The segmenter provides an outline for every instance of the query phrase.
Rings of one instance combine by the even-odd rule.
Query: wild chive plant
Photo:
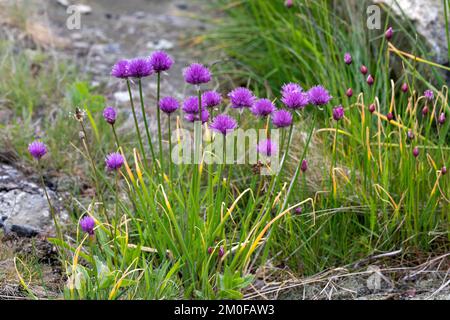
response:
[[[253,271],[268,258],[274,256],[309,270],[318,269],[348,258],[400,246],[435,247],[448,244],[449,183],[446,176],[448,161],[448,102],[446,93],[435,90],[420,96],[412,85],[398,100],[394,83],[388,91],[393,95],[388,105],[375,94],[385,77],[366,67],[359,72],[356,63],[343,62],[341,52],[333,58],[359,77],[357,86],[344,81],[344,91],[333,87],[329,91],[323,86],[315,86],[305,92],[298,83],[288,83],[281,88],[280,99],[257,98],[248,88],[237,88],[228,94],[229,102],[206,90],[212,76],[207,67],[193,63],[184,73],[185,81],[195,86],[198,95],[185,99],[181,113],[174,99],[160,99],[152,105],[171,116],[156,119],[169,124],[176,119],[177,129],[194,126],[194,161],[178,164],[173,163],[172,141],[181,149],[183,142],[181,136],[158,134],[158,158],[153,150],[150,134],[146,146],[140,136],[138,119],[130,89],[131,108],[135,119],[139,149],[123,150],[117,141],[117,150],[108,157],[106,165],[112,175],[99,175],[99,166],[93,163],[82,115],[79,119],[82,129],[82,142],[92,169],[98,195],[79,223],[83,233],[74,241],[54,241],[72,258],[64,261],[68,278],[65,294],[69,298],[99,298],[118,299],[174,297],[174,290],[186,298],[239,298],[252,279]],[[256,129],[263,129],[254,149],[247,150],[248,155],[257,152],[259,162],[252,166],[244,163],[244,175],[237,175],[236,149],[228,148],[234,132],[243,127],[241,117],[253,113]],[[111,74],[127,82],[129,88],[138,80],[145,131],[149,133],[142,87],[144,77],[153,75],[155,70],[142,64],[152,59],[136,59],[117,64]],[[222,163],[207,162],[207,153],[201,145],[220,141]],[[301,126],[303,144],[300,150],[296,144],[294,126],[307,116],[311,113],[312,121]],[[309,149],[311,142],[322,138],[324,152],[319,163]],[[309,181],[319,172],[318,188],[312,190]],[[278,168],[271,160],[274,154],[282,154]],[[272,128],[278,128],[281,133],[280,141],[274,136]],[[355,88],[356,95],[344,94],[347,87]],[[214,107],[221,107],[220,115],[212,116]],[[342,105],[331,109],[332,99]],[[324,129],[316,128],[317,123],[323,123]],[[267,168],[271,175],[260,175]],[[220,157],[217,149],[212,158]]]
[[[166,292],[174,293],[174,284],[180,294],[187,298],[239,298],[253,279],[251,270],[259,259],[259,254],[268,241],[272,226],[312,198],[296,202],[291,198],[293,180],[289,190],[277,170],[282,171],[289,150],[294,124],[294,115],[282,106],[298,113],[309,104],[309,96],[296,84],[292,83],[283,87],[284,105],[265,98],[259,100],[247,88],[238,88],[229,93],[230,109],[217,92],[209,91],[202,92],[200,85],[206,87],[212,76],[204,65],[194,64],[185,70],[184,77],[188,83],[196,85],[197,95],[186,99],[181,110],[177,100],[171,97],[160,98],[156,107],[169,116],[158,118],[163,128],[166,121],[170,136],[164,137],[163,130],[156,143],[150,139],[145,143],[140,133],[139,117],[144,121],[144,131],[149,132],[147,114],[138,115],[130,88],[138,83],[141,106],[145,106],[142,82],[145,77],[155,75],[154,59],[138,58],[118,62],[110,75],[127,82],[137,136],[136,149],[123,149],[114,126],[121,124],[116,110],[110,107],[103,109],[103,120],[112,127],[117,149],[106,155],[104,172],[92,156],[94,145],[89,141],[85,111],[77,109],[74,117],[80,126],[80,140],[91,167],[96,196],[79,221],[80,231],[74,242],[61,237],[50,240],[59,246],[68,278],[65,293],[66,298],[76,299],[163,298]],[[251,173],[251,185],[242,190],[236,183],[236,174],[234,168],[238,162],[234,134],[241,124],[234,118],[253,115],[258,124],[262,120],[257,144],[252,145],[255,149],[244,150],[247,155],[259,153],[258,170],[251,164],[244,164]],[[174,150],[171,146],[181,147],[183,142],[178,133],[171,133],[171,123],[175,119],[178,130],[194,121],[194,155],[190,164],[175,164],[173,160]],[[221,158],[219,162],[206,163],[206,149],[202,144],[218,142],[219,146],[211,158]],[[329,100],[326,90],[320,87],[314,103],[324,106]],[[308,146],[305,146],[297,165],[297,172],[305,171]],[[279,168],[271,159],[279,152],[284,153]],[[211,118],[208,110],[217,107],[223,112]],[[153,290],[155,277],[161,280],[160,290]],[[281,141],[277,141],[276,127],[282,130]],[[153,144],[163,148],[156,153],[152,148]],[[315,128],[311,125],[308,142]],[[266,168],[270,176],[260,175]],[[166,165],[161,165],[161,153]],[[152,295],[142,294],[151,291]]]

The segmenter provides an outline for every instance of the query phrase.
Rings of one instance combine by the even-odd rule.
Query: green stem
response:
[[[285,210],[287,205],[294,186],[298,178],[301,168],[302,161],[305,159],[314,131],[317,119],[317,113],[313,113],[313,123],[311,127],[305,147],[297,165],[296,170],[289,186],[281,211]]]
[[[164,173],[164,169],[162,141],[161,121],[160,110],[159,106],[160,100],[160,90],[161,74],[159,71],[157,74],[157,107],[156,105],[157,113],[158,132],[159,150],[159,155],[162,172]]]
[[[42,185],[49,207],[50,212],[55,225],[57,236],[60,241],[63,241],[62,233],[58,222],[57,219],[55,210],[52,204],[49,196],[47,191],[43,176],[43,173],[40,161],[38,159],[38,166]]]
[[[120,143],[118,137],[116,133],[115,126],[113,125],[111,125],[114,136],[118,150],[120,147]]]
[[[172,134],[171,127],[171,116],[169,113],[168,118],[168,133],[169,151],[169,160],[168,158],[169,164],[169,178],[171,184],[172,182],[172,167],[173,165],[171,157],[172,149],[172,143],[171,138]]]
[[[118,195],[118,172],[115,172],[115,212],[114,231],[114,235],[113,239],[114,243],[114,255],[116,264],[118,262],[117,257],[117,250],[118,252],[117,245],[118,241],[117,240],[117,232],[119,220],[119,215],[118,204],[119,200]]]
[[[143,144],[142,138],[139,127],[135,110],[132,94],[131,90],[130,83],[129,79],[127,79],[127,86],[130,99],[130,103],[131,105],[134,122],[138,138],[138,140],[141,152],[144,159],[144,162],[146,166],[147,164],[147,160],[145,150]]]
[[[104,199],[102,190],[101,190],[98,176],[98,172],[93,158],[89,147],[87,143],[87,133],[85,129],[84,125],[82,121],[80,121],[80,124],[82,129],[83,135],[82,142],[87,154],[89,160],[94,174],[94,181],[96,186],[96,190],[102,204],[103,212],[104,215],[108,224],[110,225],[110,223],[106,210],[106,204]]]
[[[140,77],[138,81],[139,88],[140,102],[141,106],[141,110],[143,117],[148,143],[149,144],[152,157],[152,160],[155,161],[155,155],[151,138],[148,125],[147,118],[145,110],[143,95],[142,88],[142,83]],[[156,109],[159,111],[159,108]]]

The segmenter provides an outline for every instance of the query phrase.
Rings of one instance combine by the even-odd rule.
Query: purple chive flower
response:
[[[308,98],[310,102],[314,105],[319,106],[327,104],[331,99],[332,98],[329,94],[327,90],[322,86],[318,85],[311,88],[308,92]]]
[[[302,207],[298,207],[295,209],[295,213],[298,215],[300,215],[302,213],[303,209]]]
[[[285,3],[285,7],[290,8],[293,6],[293,0],[286,0]]]
[[[193,63],[188,67],[184,70],[184,77],[186,82],[190,84],[197,85],[208,83],[211,79],[211,73],[208,68],[201,64],[197,63]]]
[[[370,104],[369,107],[369,111],[370,113],[374,113],[376,109],[376,108],[375,104]]]
[[[392,121],[394,118],[394,114],[391,112],[389,112],[386,116],[388,121]]]
[[[420,152],[418,147],[415,147],[412,152],[413,156],[416,158],[419,156]]]
[[[111,153],[106,157],[105,162],[106,166],[109,171],[119,170],[122,166],[124,164],[124,160],[123,156],[119,153],[115,152],[116,153]]]
[[[157,73],[169,70],[172,66],[174,62],[173,60],[166,52],[162,51],[155,51],[150,57],[149,61],[152,68]]]
[[[103,111],[103,116],[106,122],[112,125],[114,125],[117,117],[117,113],[115,109],[113,107],[107,106]]]
[[[292,109],[302,109],[309,104],[309,99],[307,94],[303,92],[297,91],[296,91],[285,94],[281,100],[286,107]]]
[[[374,84],[374,78],[373,76],[369,74],[368,78],[367,79],[367,83],[370,87],[371,86]]]
[[[341,120],[344,116],[344,109],[342,105],[338,105],[340,106],[335,107],[332,112],[334,121],[338,121]]]
[[[199,121],[199,117],[198,113],[188,113],[185,115],[185,119],[189,122],[192,122]],[[208,121],[209,117],[209,112],[205,109],[204,108],[201,112],[201,119],[202,123],[206,123]]]
[[[247,108],[251,108],[253,105],[256,99],[251,90],[250,90],[246,88],[240,87],[231,91],[228,95],[230,99],[232,108],[238,108],[236,109]]]
[[[215,107],[221,104],[222,100],[222,95],[215,91],[206,91],[208,92],[204,92],[202,96],[202,105],[203,103],[205,107],[210,108]]]
[[[391,40],[393,36],[393,28],[391,27],[389,27],[385,33],[385,36],[387,40]]]
[[[287,127],[291,125],[293,120],[292,114],[288,111],[284,110],[278,110],[272,114],[272,121],[275,127],[280,128]]]
[[[263,117],[265,117],[276,111],[276,108],[272,102],[268,99],[259,99],[261,100],[257,100],[251,108],[251,112],[256,116]]]
[[[137,78],[141,78],[149,76],[153,73],[153,70],[151,65],[149,59],[145,58],[136,58],[131,60],[130,59],[128,66],[128,75],[131,77]]]
[[[91,236],[93,236],[94,235],[95,221],[92,217],[88,216],[84,216],[80,221],[80,226],[83,232],[87,233]]]
[[[422,110],[422,115],[425,116],[429,113],[429,109],[428,106],[424,106]]]
[[[306,172],[308,169],[308,163],[306,159],[305,159],[303,160],[302,161],[301,166],[301,170],[302,172]]]
[[[303,89],[299,84],[295,83],[287,83],[282,86],[281,94],[283,97],[291,93],[296,92],[303,92]]]
[[[237,123],[235,119],[230,116],[223,114],[219,114],[221,115],[216,116],[210,126],[211,129],[217,132],[219,132],[225,135],[229,133],[234,130],[237,126]]]
[[[349,88],[346,92],[346,96],[350,98],[351,97],[353,96],[353,92],[352,88]]]
[[[344,62],[348,65],[352,64],[352,55],[351,57],[350,53],[345,53],[344,56]]]
[[[368,72],[368,68],[364,65],[363,64],[360,68],[360,72],[364,75],[366,75]]]
[[[412,130],[411,129],[407,131],[407,137],[409,140],[413,140],[415,137],[415,136]]]
[[[197,96],[189,96],[183,103],[183,105],[182,110],[187,113],[190,114],[197,114],[199,111],[199,101]],[[204,106],[203,100],[202,103],[202,110]]]
[[[275,143],[269,139],[267,139],[259,142],[257,146],[257,152],[261,154],[269,157],[271,156],[277,152],[277,147],[276,143]]]
[[[446,166],[443,166],[441,169],[441,173],[442,175],[446,175],[447,174],[447,170]]]
[[[173,97],[169,96],[162,98],[159,103],[160,110],[167,114],[170,114],[174,112],[179,108],[179,104],[177,100]]]
[[[425,98],[430,101],[432,101],[434,98],[434,94],[432,90],[426,90],[424,93]]]
[[[218,254],[219,258],[222,258],[224,256],[225,252],[223,246],[220,246],[219,251],[218,249]]]
[[[401,91],[405,93],[409,91],[408,90],[409,88],[407,83],[404,83],[401,88]]]
[[[39,141],[33,141],[35,142],[30,143],[28,147],[28,150],[32,157],[36,159],[36,160],[40,160],[47,152],[47,148],[45,144],[43,142]]]
[[[444,112],[443,112],[439,115],[438,119],[438,123],[441,125],[443,125],[446,121],[446,116]]]
[[[113,66],[111,73],[112,76],[117,78],[124,79],[129,77],[128,71],[129,61],[124,59],[120,60]]]
[[[213,252],[213,248],[212,247],[208,247],[207,252],[210,256]]]

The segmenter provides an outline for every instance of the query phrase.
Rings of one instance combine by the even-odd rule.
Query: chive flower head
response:
[[[385,36],[387,40],[391,40],[393,36],[393,29],[394,28],[390,27],[386,30],[385,35]]]
[[[123,59],[116,62],[116,63],[113,67],[111,72],[111,76],[122,79],[128,78],[129,76],[128,72],[129,60]]]
[[[432,101],[434,98],[434,94],[432,90],[426,90],[424,93],[425,98],[429,101]]]
[[[237,123],[235,119],[225,114],[221,114],[217,116],[216,116],[210,126],[211,129],[224,135],[226,135],[231,132],[236,128],[237,128]]]
[[[199,100],[197,96],[189,96],[183,103],[183,105],[182,110],[186,113],[191,114],[195,114],[199,112]],[[203,100],[202,103],[202,110],[204,106]]]
[[[281,100],[282,102],[287,108],[292,109],[302,109],[309,104],[309,101],[308,94],[305,93],[300,91],[292,91],[294,92],[287,93],[283,96]]]
[[[404,83],[401,88],[401,91],[405,93],[409,91],[408,90],[409,88],[407,83]]]
[[[439,116],[438,118],[438,122],[441,126],[442,125],[446,122],[446,115],[443,111]]]
[[[334,121],[338,121],[341,120],[344,116],[344,109],[342,105],[338,105],[340,106],[335,107],[332,112]]]
[[[353,96],[353,89],[352,88],[348,88],[346,92],[346,96],[350,98],[351,97]]]
[[[198,63],[194,63],[187,67],[184,71],[184,77],[186,82],[193,85],[198,85],[208,83],[211,79],[211,73],[209,69],[205,66],[202,64]]]
[[[364,65],[363,64],[360,68],[360,72],[364,75],[366,75],[368,72],[368,68]]]
[[[117,117],[117,113],[115,109],[113,107],[107,106],[103,111],[103,116],[106,122],[112,125],[114,125]]]
[[[301,170],[302,172],[306,172],[308,169],[308,163],[306,159],[303,159],[301,165]]]
[[[326,105],[331,99],[332,98],[326,89],[322,86],[318,85],[311,88],[308,92],[308,98],[310,102],[314,105],[319,106]]]
[[[256,99],[252,91],[246,88],[240,87],[231,91],[228,95],[230,99],[232,108],[240,109],[245,108],[251,108],[253,105]]]
[[[179,104],[176,98],[169,96],[162,98],[159,103],[160,110],[167,114],[170,114],[174,112],[179,108]]]
[[[202,105],[203,103],[205,107],[210,108],[215,107],[221,104],[222,100],[222,98],[221,94],[215,91],[207,91],[202,94]]]
[[[45,144],[43,142],[39,141],[33,141],[35,142],[30,143],[28,147],[28,150],[32,157],[36,159],[36,160],[40,160],[47,152],[47,148]]]
[[[283,97],[291,93],[296,92],[303,92],[303,89],[299,84],[290,82],[292,83],[283,84],[281,91],[281,94]]]
[[[276,108],[272,102],[268,99],[258,99],[251,108],[251,112],[256,116],[261,117],[265,117],[276,111]]]
[[[289,111],[283,110],[278,110],[272,114],[272,123],[273,123],[275,127],[280,128],[289,127],[292,123],[293,119],[292,115]]]
[[[80,226],[83,232],[87,233],[91,236],[93,236],[94,235],[95,221],[92,217],[88,216],[84,216],[80,221]]]
[[[119,170],[122,166],[124,163],[124,159],[123,157],[120,153],[116,152],[115,152],[108,155],[107,155],[105,160],[106,168],[110,171]]]
[[[128,76],[136,78],[141,78],[149,76],[153,73],[153,69],[148,58],[136,58],[131,60],[130,59],[128,66],[128,73],[127,71]]]
[[[344,62],[348,65],[352,64],[352,55],[351,57],[350,52],[349,54],[348,52],[344,54]]]
[[[173,60],[166,52],[162,51],[155,51],[150,57],[149,61],[152,68],[157,73],[169,70],[172,66],[174,62]]]

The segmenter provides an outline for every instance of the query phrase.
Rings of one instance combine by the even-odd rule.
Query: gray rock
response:
[[[6,217],[7,219],[2,218],[2,224],[4,228],[25,236],[29,236],[40,231],[51,232],[54,230],[53,221],[50,212],[48,203],[42,188],[33,182],[29,181],[21,172],[9,165],[0,164],[0,217]],[[54,191],[47,190],[60,220],[67,221],[67,213],[61,210],[61,202]]]
[[[160,40],[148,42],[146,47],[152,50],[170,50],[174,48],[174,43],[165,39],[160,39]]]
[[[448,58],[447,44],[443,0],[374,0],[374,3],[383,3],[390,7],[396,15],[403,17],[403,13],[405,17],[412,21],[416,28],[418,33],[425,38],[435,54],[435,60],[439,63],[443,64],[447,62]]]

